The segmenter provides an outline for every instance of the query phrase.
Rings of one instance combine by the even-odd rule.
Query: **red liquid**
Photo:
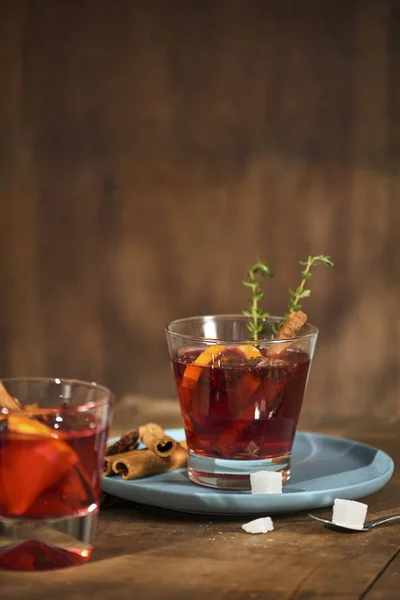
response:
[[[0,569],[8,569],[24,571],[28,571],[47,570],[57,568],[62,568],[72,566],[78,566],[86,562],[88,556],[80,554],[76,552],[54,547],[37,540],[27,540],[11,548],[6,552],[0,555]]]
[[[97,429],[94,420],[90,427],[74,430],[50,430],[60,436],[57,439],[5,430],[0,435],[0,516],[10,518],[27,518],[32,519],[65,517],[85,514],[90,506],[94,511],[99,502],[101,472],[107,431]]]
[[[6,419],[0,420],[0,569],[29,570],[40,570],[66,567],[81,564],[90,558],[91,546],[76,544],[77,540],[72,537],[65,548],[45,542],[49,519],[58,522],[65,519],[87,515],[98,511],[102,467],[107,431],[91,414],[67,415],[33,419],[24,416],[17,418],[13,425]],[[6,529],[4,534],[1,529],[7,526],[7,521],[2,525],[1,518],[13,520],[15,528],[21,523],[32,532],[32,539],[9,538]],[[29,529],[29,519],[40,525],[39,529]],[[44,530],[40,523],[42,519]]]
[[[182,417],[184,422],[189,449],[197,454],[216,458],[252,460],[279,457],[290,454],[301,409],[311,359],[306,353],[294,350],[287,350],[279,355],[279,360],[275,360],[263,365],[257,366],[258,360],[245,361],[235,349],[230,349],[223,360],[211,366],[201,367],[201,375],[191,390],[183,379],[187,365],[192,364],[201,351],[197,349],[187,351],[172,361],[178,392]]]

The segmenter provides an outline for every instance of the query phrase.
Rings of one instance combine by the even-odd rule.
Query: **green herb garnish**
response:
[[[241,282],[247,287],[251,288],[250,309],[242,311],[245,316],[252,320],[247,325],[247,327],[252,334],[254,342],[258,340],[258,335],[264,331],[264,324],[260,321],[268,317],[269,313],[264,312],[259,306],[259,301],[265,296],[261,288],[261,280],[257,279],[257,274],[262,278],[267,276],[272,278],[274,275],[271,266],[257,258],[256,264],[247,271],[247,278]]]
[[[326,266],[334,267],[334,263],[329,256],[320,255],[313,257],[309,256],[307,261],[298,261],[305,267],[301,272],[302,279],[300,284],[295,290],[289,289],[290,299],[288,310],[284,316],[287,318],[292,312],[299,311],[301,308],[300,300],[309,297],[311,294],[311,290],[305,287],[307,281],[312,275],[311,271],[312,267],[322,264]]]
[[[245,286],[251,288],[250,310],[242,311],[244,315],[252,320],[246,326],[252,334],[254,341],[257,341],[259,334],[264,332],[264,324],[262,320],[270,316],[259,307],[259,302],[264,296],[261,286],[261,279],[257,279],[257,274],[262,278],[267,276],[272,278],[274,274],[269,264],[263,262],[258,258],[256,264],[247,271],[247,279],[242,281]],[[286,319],[294,312],[299,311],[302,307],[299,301],[311,295],[311,290],[306,288],[306,282],[312,275],[311,269],[320,264],[332,267],[335,265],[329,256],[321,255],[313,257],[309,256],[306,261],[299,261],[304,268],[301,272],[301,280],[300,284],[295,290],[289,289],[290,299],[288,310],[284,315],[284,319],[280,325],[271,327],[276,335]]]

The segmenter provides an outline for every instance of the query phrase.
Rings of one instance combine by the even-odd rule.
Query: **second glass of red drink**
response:
[[[0,381],[0,569],[29,570],[46,570],[83,564],[91,557],[92,541],[99,509],[100,487],[111,406],[112,394],[107,388],[88,382],[58,379],[16,379]]]

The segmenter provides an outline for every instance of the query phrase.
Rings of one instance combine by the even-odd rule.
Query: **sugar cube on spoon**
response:
[[[367,513],[368,505],[360,502],[336,498],[334,502],[332,520],[333,524],[346,527],[350,529],[359,530],[363,530]]]

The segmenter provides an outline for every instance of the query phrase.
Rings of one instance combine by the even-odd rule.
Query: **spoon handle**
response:
[[[379,518],[375,520],[367,522],[364,524],[368,527],[374,527],[381,524],[391,521],[400,520],[400,514],[396,514],[396,515],[387,516]]]

